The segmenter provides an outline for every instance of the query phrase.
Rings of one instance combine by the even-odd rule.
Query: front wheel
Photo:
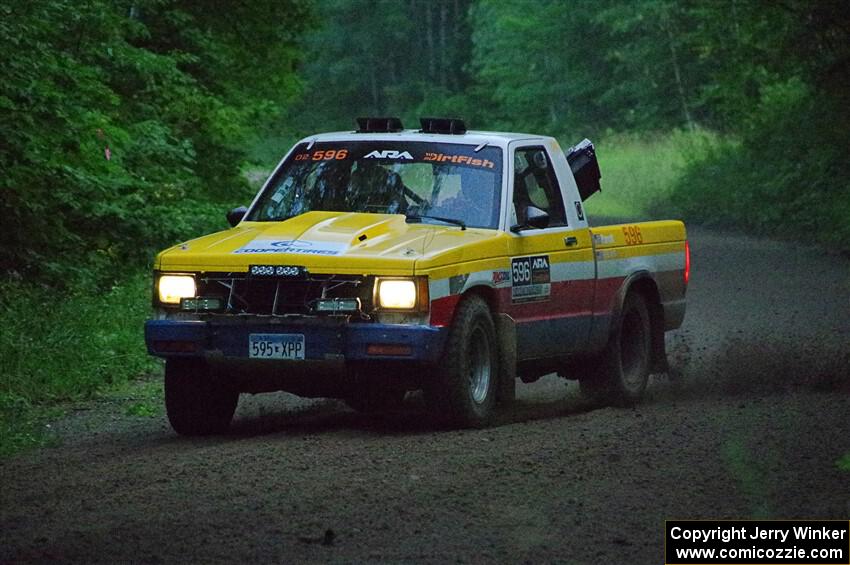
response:
[[[495,408],[499,376],[499,358],[495,327],[487,304],[479,296],[470,296],[460,303],[446,343],[445,354],[436,374],[425,390],[428,401],[438,417],[453,425],[461,427],[481,427],[489,423]]]
[[[232,419],[238,400],[238,390],[212,373],[203,361],[192,359],[167,359],[165,370],[165,396],[167,416],[174,430],[180,435],[191,436],[209,435],[226,431]]]
[[[650,371],[650,356],[651,338],[650,319],[645,300],[640,294],[630,293],[625,299],[618,325],[614,330],[602,355],[580,381],[581,392],[594,403],[607,403],[623,406],[635,405],[641,398],[647,385]]]

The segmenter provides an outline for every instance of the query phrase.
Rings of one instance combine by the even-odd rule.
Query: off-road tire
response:
[[[516,365],[516,335],[513,321],[508,324],[504,322],[500,323],[498,318],[493,321],[496,325],[499,353],[499,381],[496,402],[500,411],[508,411],[516,399],[516,380],[517,376]]]
[[[441,421],[454,427],[483,427],[489,423],[495,410],[499,380],[499,359],[498,342],[492,317],[486,302],[478,296],[470,296],[463,299],[459,305],[450,329],[441,363],[425,388],[426,399],[434,414]]]
[[[580,381],[580,387],[583,395],[594,404],[601,405],[631,406],[640,401],[647,385],[651,366],[651,323],[648,309],[642,294],[630,293],[626,297],[620,314],[605,349],[599,357],[591,362]]]
[[[229,427],[238,401],[239,392],[236,388],[213,373],[204,361],[192,359],[168,359],[166,362],[164,387],[167,416],[172,427],[178,434],[186,436],[198,436],[222,433]]]

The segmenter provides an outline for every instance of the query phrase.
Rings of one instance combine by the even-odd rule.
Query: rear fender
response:
[[[645,301],[650,315],[651,335],[651,369],[653,373],[666,372],[668,368],[664,335],[665,328],[664,313],[657,284],[650,271],[639,271],[628,276],[615,298],[615,306],[612,314],[609,332],[609,339],[615,328],[619,327],[623,305],[628,294],[634,292],[641,294]]]

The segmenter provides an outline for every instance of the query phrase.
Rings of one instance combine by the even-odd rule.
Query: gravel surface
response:
[[[693,518],[850,518],[850,379],[850,261],[812,248],[691,229],[693,268],[686,325],[669,337],[674,376],[654,376],[645,402],[635,409],[589,409],[578,396],[577,386],[550,375],[531,385],[519,385],[517,406],[492,429],[442,432],[428,427],[415,395],[406,413],[379,417],[360,416],[334,401],[310,401],[283,394],[242,397],[231,434],[218,438],[186,439],[174,435],[161,413],[152,418],[129,415],[127,398],[96,402],[53,424],[58,444],[0,461],[0,562],[323,562],[428,563],[467,562],[663,563],[663,520]]]

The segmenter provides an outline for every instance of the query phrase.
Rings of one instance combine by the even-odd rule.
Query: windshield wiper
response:
[[[457,219],[443,217],[430,215],[408,214],[406,218],[408,222],[421,223],[423,219],[430,219],[439,221],[450,224],[456,225],[461,227],[461,230],[466,230],[466,225],[464,221]]]

